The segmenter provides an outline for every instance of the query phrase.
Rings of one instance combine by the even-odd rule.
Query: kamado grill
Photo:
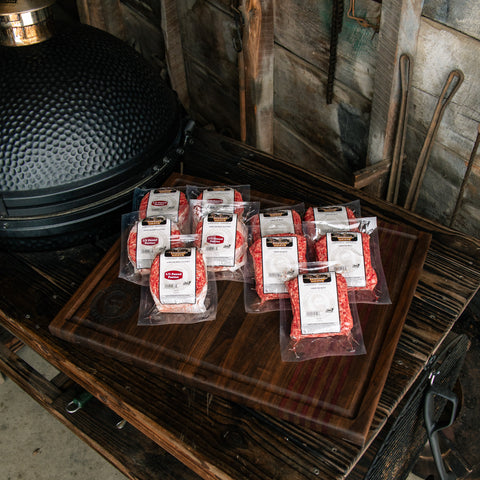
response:
[[[139,184],[148,185],[166,176],[174,163],[172,155],[179,140],[182,120],[181,110],[175,94],[156,71],[131,47],[107,33],[85,25],[52,23],[50,0],[7,2],[0,0],[0,65],[0,166],[0,247],[11,249],[41,249],[78,243],[106,228],[118,228],[119,213],[131,207],[133,189]]]

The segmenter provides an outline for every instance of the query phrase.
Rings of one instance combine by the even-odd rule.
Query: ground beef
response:
[[[262,257],[262,238],[259,238],[251,245],[249,250],[253,260],[255,283],[256,292],[260,299],[262,304],[266,301],[282,298],[288,298],[288,293],[264,293],[264,277]],[[298,263],[306,263],[306,256],[307,246],[305,237],[303,235],[291,234],[289,235],[273,235],[266,237],[278,238],[293,237],[297,237],[298,253]]]
[[[189,203],[184,193],[180,191],[179,200],[178,217],[176,220],[178,227],[183,231],[185,226],[189,219],[189,212],[190,210]],[[139,220],[146,218],[147,214],[147,209],[149,204],[150,194],[153,191],[150,191],[143,197],[140,203],[139,210]]]
[[[301,311],[300,312],[299,292],[298,277],[290,280],[286,283],[289,294],[293,316],[290,333],[291,338],[295,340],[299,340],[303,338],[313,338],[334,336],[341,335],[345,336],[349,334],[353,326],[353,319],[349,303],[347,285],[345,278],[342,275],[331,272],[336,277],[338,305],[340,321],[340,332],[309,334],[302,334]]]
[[[195,304],[180,303],[176,304],[162,304],[160,300],[160,281],[159,277],[160,273],[160,264],[162,257],[161,253],[156,256],[152,263],[150,275],[150,291],[158,311],[164,313],[203,313],[206,311],[205,300],[208,288],[208,279],[206,266],[203,255],[198,249],[195,249],[196,253],[195,272]]]
[[[201,220],[204,215],[203,204],[202,199],[203,201],[203,192],[198,195],[198,196],[192,203],[193,218],[195,225]],[[243,214],[244,208],[242,203],[243,199],[242,195],[239,191],[235,189],[234,192],[234,202],[240,205],[236,205],[233,213],[237,213],[240,217]]]
[[[234,272],[243,266],[246,262],[247,242],[247,230],[240,216],[237,216],[237,222],[235,246],[235,253],[234,266],[208,266],[209,270],[217,272],[228,271]],[[205,247],[202,244],[203,220],[197,224],[195,233],[197,234],[196,247]]]
[[[309,238],[313,240],[317,240],[321,233],[319,235],[317,228],[315,224],[315,220],[314,207],[309,207],[305,213],[304,218],[305,223],[306,221],[306,229],[305,231]],[[348,220],[355,220],[356,218],[354,212],[350,208],[346,207],[345,208]],[[359,230],[356,228],[350,228],[350,230]],[[326,233],[327,230],[322,233]]]
[[[356,232],[356,235],[361,235],[363,253],[365,273],[366,285],[361,287],[353,287],[349,285],[349,288],[355,290],[368,290],[373,292],[377,284],[377,275],[372,265],[370,242],[370,236],[366,233]],[[337,260],[329,255],[327,247],[327,235],[323,235],[315,244],[315,253],[317,261],[323,262],[328,261],[334,262]],[[347,279],[347,285],[348,283],[348,277]]]
[[[274,235],[284,235],[293,233],[299,235],[303,235],[302,222],[301,217],[296,210],[291,209],[292,215],[293,225],[294,231],[288,231],[278,232]],[[252,241],[253,242],[257,240],[261,237],[260,224],[260,213],[251,218],[249,224],[251,229]],[[277,211],[267,212],[268,213],[277,213],[283,210],[275,210]]]
[[[315,220],[314,213],[314,209],[313,207],[309,207],[305,213],[304,217],[304,221],[309,222],[313,221]],[[347,207],[346,208],[347,218],[352,220],[356,219],[355,215],[351,209]]]
[[[130,231],[127,242],[127,247],[128,259],[132,264],[136,273],[140,273],[142,275],[148,275],[150,272],[150,268],[137,269],[137,239],[138,223],[140,222],[136,222],[133,226]],[[179,237],[181,233],[177,225],[173,222],[171,222],[170,235],[170,245],[167,245],[168,248],[180,247],[181,243]]]

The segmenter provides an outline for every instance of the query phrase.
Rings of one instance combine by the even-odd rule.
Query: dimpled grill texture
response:
[[[0,191],[25,191],[50,187],[85,180],[142,157],[145,152],[167,147],[172,141],[172,126],[178,108],[174,94],[158,75],[134,49],[109,34],[85,25],[73,25],[59,30],[53,38],[42,44],[26,47],[0,47],[0,162],[1,168]]]

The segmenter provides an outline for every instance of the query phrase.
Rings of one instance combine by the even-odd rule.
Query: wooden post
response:
[[[161,21],[163,37],[164,36],[166,61],[172,88],[176,91],[180,101],[183,106],[188,109],[190,102],[187,83],[182,45],[177,9],[175,0],[161,0]]]
[[[123,40],[126,40],[126,35],[124,23],[120,8],[120,4],[119,0],[103,0],[99,1],[91,0],[77,0],[77,10],[78,8],[80,22],[86,24],[90,25],[105,31]]]
[[[393,152],[397,122],[399,103],[400,80],[398,62],[400,56],[404,53],[408,53],[414,59],[421,16],[423,0],[383,0],[382,5],[381,20],[375,78],[375,83],[371,114],[367,164],[371,165],[383,160],[391,161]],[[371,193],[380,195],[383,188],[382,182],[378,182]]]
[[[246,140],[248,144],[268,153],[273,153],[273,89],[274,45],[274,0],[245,0],[243,7],[244,17],[243,52],[245,75],[245,90]]]

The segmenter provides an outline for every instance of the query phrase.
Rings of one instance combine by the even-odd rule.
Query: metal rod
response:
[[[400,183],[401,174],[403,163],[404,149],[406,134],[406,129],[408,106],[408,94],[410,86],[411,74],[411,66],[412,60],[409,54],[402,54],[399,60],[401,95],[401,99],[399,115],[392,162],[388,187],[387,192],[387,201],[397,203]]]
[[[462,83],[464,78],[463,72],[459,70],[453,70],[449,75],[440,95],[431,121],[430,126],[417,162],[405,203],[404,207],[413,211],[416,206],[426,170],[433,143],[446,107]]]

